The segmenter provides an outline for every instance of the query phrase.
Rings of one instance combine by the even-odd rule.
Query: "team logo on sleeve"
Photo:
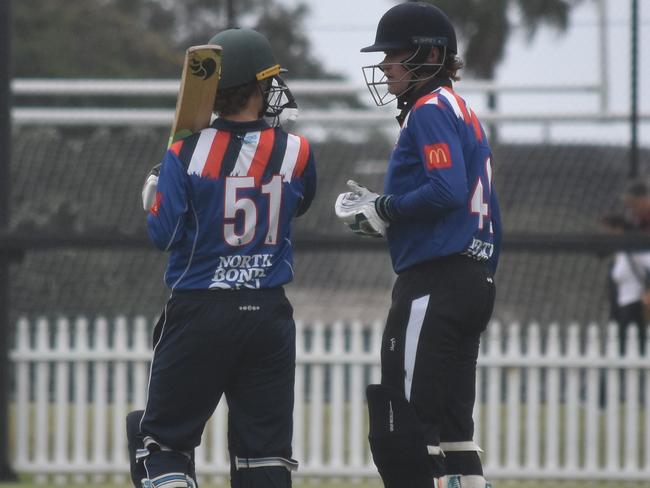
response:
[[[163,194],[158,191],[155,196],[155,201],[152,206],[150,210],[151,214],[157,217],[159,214],[160,207],[162,203],[162,195]]]
[[[426,160],[426,165],[429,170],[449,168],[452,166],[452,160],[448,144],[444,143],[436,143],[438,144],[424,145],[424,153]]]

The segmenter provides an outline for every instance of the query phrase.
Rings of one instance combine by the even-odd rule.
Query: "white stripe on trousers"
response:
[[[421,330],[425,316],[429,300],[429,294],[413,301],[411,307],[409,318],[406,330],[404,350],[404,363],[405,375],[404,386],[406,400],[410,400],[414,369]]]

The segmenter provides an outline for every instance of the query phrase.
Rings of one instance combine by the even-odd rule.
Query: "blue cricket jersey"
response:
[[[265,121],[238,122],[216,119],[212,126],[175,143],[167,151],[161,164],[156,200],[147,218],[148,234],[157,248],[171,252],[164,280],[170,289],[255,289],[282,286],[293,279],[292,219],[306,211],[314,196],[316,188],[316,173],[313,155],[306,139],[269,126]]]
[[[439,86],[431,92],[417,99],[403,121],[401,131],[390,159],[385,179],[384,193],[394,195],[390,203],[392,220],[386,234],[394,270],[398,273],[416,264],[433,258],[463,253],[488,262],[494,271],[497,265],[501,236],[501,226],[498,202],[492,179],[491,152],[485,133],[473,110],[449,86]]]

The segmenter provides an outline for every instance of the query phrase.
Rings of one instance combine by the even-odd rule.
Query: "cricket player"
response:
[[[224,393],[229,407],[228,438],[232,488],[291,487],[291,472],[297,468],[297,462],[291,459],[292,424],[295,357],[295,328],[292,308],[282,287],[293,279],[292,220],[307,211],[317,189],[314,158],[307,140],[273,125],[285,106],[294,106],[293,98],[279,75],[282,70],[273,55],[268,39],[252,29],[229,29],[218,34],[209,41],[222,47],[222,71],[214,109],[218,116],[211,126],[172,144],[162,160],[155,199],[147,218],[149,236],[157,248],[170,253],[165,280],[172,293],[155,328],[155,342],[145,411],[130,413],[127,422],[133,482],[136,487],[196,487],[193,451],[199,445],[204,427]]]
[[[381,63],[363,68],[371,94],[378,106],[397,100],[401,130],[388,164],[382,196],[350,180],[350,191],[337,197],[335,212],[356,233],[376,237],[385,236],[397,277],[381,346],[381,385],[368,385],[367,394],[370,419],[369,440],[373,458],[386,488],[424,488],[439,487],[485,488],[488,484],[483,475],[478,446],[473,440],[472,412],[475,400],[476,367],[480,334],[485,330],[492,313],[495,294],[494,274],[498,258],[501,233],[499,210],[492,174],[492,154],[485,133],[475,113],[452,87],[461,66],[454,28],[443,11],[425,2],[406,2],[389,9],[379,21],[374,44],[360,51],[385,53]]]

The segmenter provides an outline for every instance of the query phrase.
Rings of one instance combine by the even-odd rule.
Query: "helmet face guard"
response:
[[[381,63],[374,65],[363,66],[362,69],[365,81],[373,100],[377,106],[384,106],[390,103],[404,95],[420,83],[433,78],[441,71],[444,65],[447,51],[446,47],[441,50],[442,58],[439,63],[425,63],[424,61],[430,52],[431,46],[424,46],[420,45],[407,59],[397,63]],[[384,72],[385,66],[401,66],[406,70],[403,76],[397,80],[389,81]],[[389,89],[390,85],[394,83],[400,83],[408,80],[408,86],[399,93],[391,93]]]
[[[280,116],[285,109],[289,114],[287,118],[290,122],[297,118],[298,107],[294,97],[284,81],[280,76],[274,76],[266,80],[266,84],[262,86],[262,93],[264,101],[264,106],[262,110],[264,116],[270,119],[269,124],[274,127],[280,125]]]

